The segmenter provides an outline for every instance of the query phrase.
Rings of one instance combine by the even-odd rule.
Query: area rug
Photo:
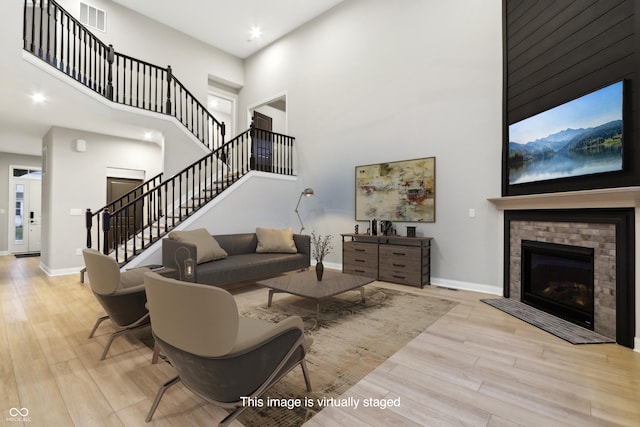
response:
[[[314,301],[285,294],[275,294],[272,307],[267,307],[268,289],[255,287],[233,291],[241,315],[276,322],[294,314],[303,317],[306,332],[315,339],[307,360],[313,391],[307,393],[301,369],[297,367],[273,387],[263,397],[265,403],[270,399],[286,399],[290,402],[301,402],[300,406],[292,409],[266,405],[261,408],[252,405],[237,418],[246,426],[300,426],[324,407],[323,398],[337,398],[411,340],[455,306],[455,302],[367,285],[365,289],[366,302],[361,304],[359,291],[345,293],[322,301],[319,319],[315,314],[316,306]]]
[[[530,324],[573,344],[590,344],[613,343],[616,341],[595,332],[579,326],[542,311],[516,300],[507,298],[499,299],[481,299],[481,301]]]

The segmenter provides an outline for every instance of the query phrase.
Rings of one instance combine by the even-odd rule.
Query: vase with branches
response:
[[[312,249],[312,255],[316,261],[316,265],[315,268],[318,282],[322,280],[322,278],[324,269],[323,262],[324,259],[329,253],[333,248],[331,243],[332,235],[327,235],[323,236],[312,231],[311,235]]]

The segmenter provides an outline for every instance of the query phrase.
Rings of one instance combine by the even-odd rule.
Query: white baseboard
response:
[[[0,251],[0,256],[6,256],[11,254],[7,251]]]
[[[635,337],[634,340],[634,351],[639,352],[640,352],[640,337]]]
[[[453,280],[433,277],[431,279],[431,285],[460,290],[463,290],[477,292],[495,295],[503,295],[503,287],[501,286],[498,287],[489,285],[470,282],[466,282]]]
[[[40,263],[40,269],[44,272],[49,276],[60,276],[74,274],[79,274],[83,267],[82,266],[78,267],[65,268],[61,269],[51,269],[43,263]]]

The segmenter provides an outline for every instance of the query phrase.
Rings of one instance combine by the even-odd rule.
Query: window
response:
[[[13,177],[33,178],[38,179],[41,175],[41,170],[39,169],[16,168],[13,168]]]

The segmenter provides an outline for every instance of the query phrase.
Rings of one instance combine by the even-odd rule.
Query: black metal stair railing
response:
[[[293,175],[293,146],[294,138],[290,136],[269,131],[256,128],[252,124],[249,131],[251,135],[251,154],[249,167],[253,170],[289,175]]]
[[[241,170],[238,174],[232,173],[226,161],[239,165],[247,163],[249,158],[244,147],[248,146],[249,130],[202,158],[171,177],[141,192],[136,192],[136,197],[123,203],[94,212],[87,210],[87,243],[97,242],[96,248],[106,254],[111,254],[119,264],[125,264],[131,260],[215,197],[221,191],[228,187],[248,170]],[[241,160],[245,155],[247,160]]]
[[[225,125],[214,118],[208,111],[174,75],[171,66],[163,68],[115,51],[112,45],[105,45],[54,0],[24,0],[23,23],[23,49],[95,92],[113,102],[175,117],[191,133],[212,152],[166,181],[159,175],[120,199],[94,212],[86,210],[87,248],[96,245],[104,254],[111,253],[121,265],[128,262],[251,170],[293,175],[293,137],[252,127],[229,142],[225,142]]]
[[[29,52],[88,88],[113,102],[175,117],[183,125],[203,144],[211,150],[223,146],[225,135],[225,125],[217,120],[173,74],[171,66],[165,68],[116,52],[113,46],[102,42],[54,0],[24,0],[23,23],[23,49]]]
[[[131,190],[117,199],[98,209],[92,212],[90,208],[85,211],[86,235],[86,247],[89,248],[93,247],[93,230],[94,222],[98,230],[102,228],[101,223],[104,212],[113,212],[132,202],[143,194],[156,187],[162,182],[163,173],[160,173]],[[103,248],[101,233],[96,233],[96,247]]]
[[[251,128],[173,176],[152,186],[143,192],[135,192],[135,197],[131,200],[106,207],[94,213],[87,209],[87,244],[97,241],[97,248],[106,254],[110,253],[119,263],[124,264],[131,260],[232,185],[251,170],[261,170],[288,175],[293,175],[293,165],[292,158],[294,138],[288,136],[266,131],[258,131]],[[256,161],[255,147],[261,143],[264,148],[269,146],[271,163]]]

